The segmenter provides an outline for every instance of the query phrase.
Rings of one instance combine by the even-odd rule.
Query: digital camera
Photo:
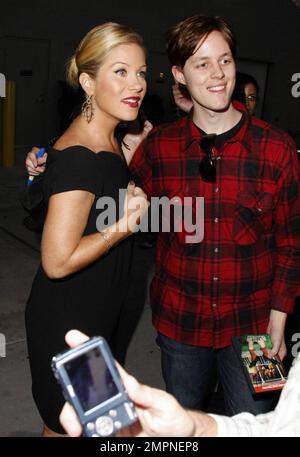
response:
[[[105,339],[101,337],[95,337],[81,345],[57,355],[52,360],[52,367],[54,374],[62,388],[65,399],[72,405],[76,412],[83,429],[83,435],[89,437],[106,437],[114,434],[133,423],[137,420],[137,415],[133,404],[130,400],[125,390],[110,349]]]

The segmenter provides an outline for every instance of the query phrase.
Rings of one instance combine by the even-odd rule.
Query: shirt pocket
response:
[[[240,245],[247,245],[256,243],[260,237],[271,232],[273,221],[273,217],[272,213],[275,201],[273,193],[262,191],[240,191],[237,196],[237,200],[235,210],[233,226],[233,238],[236,243]]]

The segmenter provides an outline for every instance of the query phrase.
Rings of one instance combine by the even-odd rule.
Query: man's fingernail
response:
[[[131,185],[135,185],[135,182],[132,180],[130,180],[129,183]]]

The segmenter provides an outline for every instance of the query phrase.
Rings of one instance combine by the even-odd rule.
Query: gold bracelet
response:
[[[113,246],[111,242],[111,238],[112,234],[109,232],[99,232],[101,236],[102,236],[104,241],[106,245],[106,253],[110,252],[109,251]]]

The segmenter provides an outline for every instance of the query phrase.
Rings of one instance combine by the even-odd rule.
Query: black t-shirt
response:
[[[215,143],[214,142],[215,147],[219,150],[225,142],[234,137],[244,124],[246,117],[244,113],[241,118],[237,124],[227,131],[224,132],[216,136]],[[198,126],[198,128],[202,135],[207,135],[207,133],[200,128]]]

